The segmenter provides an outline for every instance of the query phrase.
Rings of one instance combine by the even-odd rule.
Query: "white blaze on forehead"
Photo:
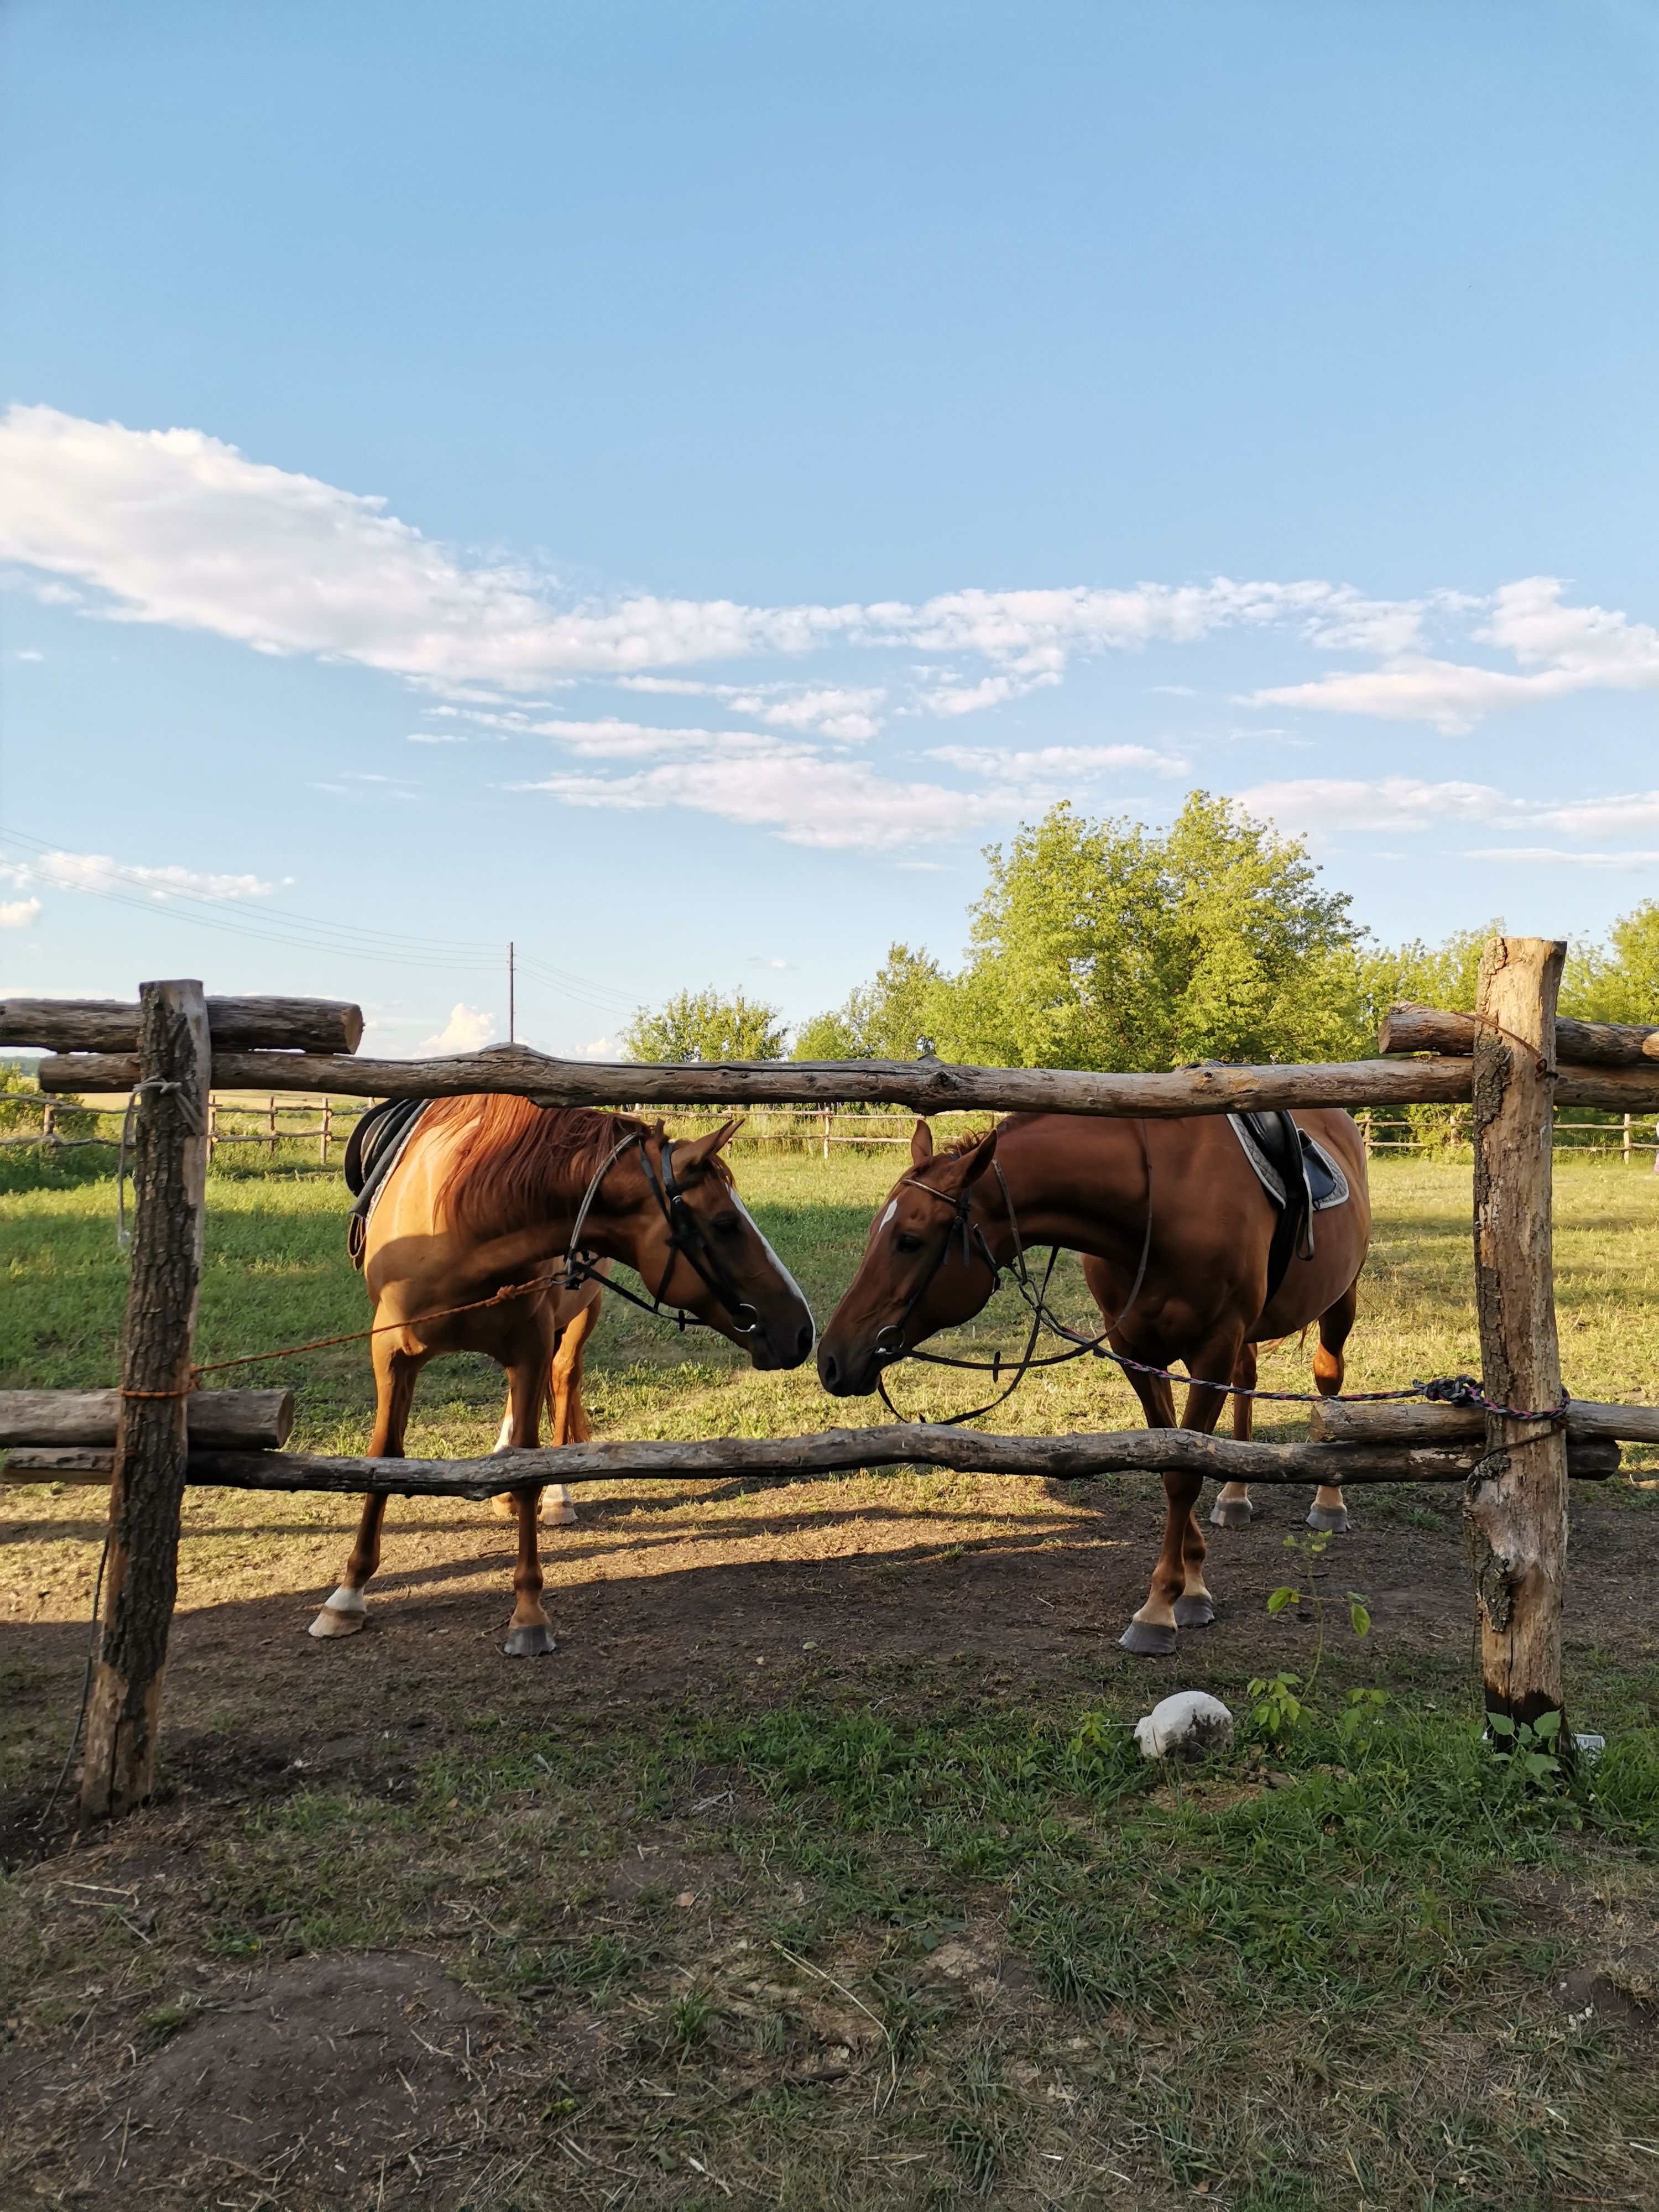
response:
[[[894,1218],[897,1210],[897,1203],[895,1198],[890,1201],[878,1224],[878,1229],[884,1229]]]
[[[810,1304],[799,1284],[772,1247],[732,1183],[729,1187],[729,1196],[738,1211],[750,1227],[783,1280],[799,1299],[811,1322],[816,1344],[816,1318],[811,1313]]]

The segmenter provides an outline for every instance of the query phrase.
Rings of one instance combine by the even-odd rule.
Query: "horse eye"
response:
[[[923,1239],[908,1232],[901,1231],[895,1234],[895,1249],[901,1253],[909,1254],[920,1251],[923,1247]]]
[[[715,1233],[724,1236],[728,1236],[737,1232],[739,1227],[739,1217],[733,1212],[728,1210],[720,1212],[713,1217],[709,1225]]]

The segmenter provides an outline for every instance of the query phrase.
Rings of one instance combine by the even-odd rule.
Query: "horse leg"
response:
[[[1242,1347],[1233,1371],[1232,1425],[1235,1440],[1249,1443],[1252,1434],[1254,1401],[1243,1393],[1253,1389],[1257,1380],[1258,1359],[1256,1345],[1248,1342]],[[1212,1525],[1226,1528],[1244,1527],[1255,1517],[1256,1510],[1250,1500],[1247,1484],[1231,1480],[1224,1485],[1214,1501],[1209,1517]]]
[[[1139,1656],[1164,1656],[1175,1650],[1180,1627],[1207,1626],[1215,1618],[1213,1602],[1204,1579],[1203,1566],[1207,1547],[1194,1511],[1204,1479],[1198,1473],[1165,1475],[1166,1520],[1163,1541],[1146,1601],[1120,1640],[1122,1648]],[[1194,1385],[1189,1388],[1181,1426],[1206,1435],[1213,1431],[1227,1393]],[[1233,1374],[1240,1347],[1240,1335],[1233,1334],[1196,1349],[1188,1360],[1189,1372]]]
[[[539,1557],[537,1528],[541,1493],[540,1487],[513,1493],[520,1529],[514,1577],[515,1604],[504,1651],[509,1656],[540,1656],[553,1652],[556,1642],[540,1599],[544,1583]],[[512,1445],[516,1448],[535,1448],[538,1442],[540,1416],[548,1389],[550,1352],[544,1338],[538,1329],[522,1353],[507,1366]]]
[[[599,1319],[600,1301],[596,1297],[580,1310],[560,1334],[550,1368],[551,1443],[556,1447],[590,1441],[592,1434],[580,1398],[585,1345]],[[575,1504],[563,1485],[554,1485],[548,1492],[549,1520],[562,1524],[574,1523],[579,1518]]]
[[[343,1582],[328,1598],[308,1628],[313,1638],[329,1638],[353,1634],[364,1626],[368,1610],[362,1592],[379,1565],[382,1527],[387,1499],[385,1492],[372,1492],[364,1498],[359,1527]],[[380,1458],[402,1458],[408,1417],[419,1372],[425,1361],[420,1357],[392,1350],[383,1337],[373,1340],[377,1397],[376,1419],[368,1456]]]
[[[510,1386],[495,1443],[492,1448],[492,1455],[514,1449],[514,1419]],[[517,1522],[519,1494],[511,1491],[494,1494],[489,1502],[492,1516],[505,1522]],[[566,1517],[556,1513],[552,1518],[574,1517],[573,1514]],[[538,1498],[538,1517],[540,1511],[540,1502]]]
[[[1313,1362],[1316,1388],[1322,1397],[1340,1393],[1345,1373],[1344,1347],[1357,1316],[1358,1281],[1318,1317],[1319,1342]],[[1346,1533],[1351,1526],[1340,1486],[1326,1485],[1319,1486],[1305,1525],[1320,1532]]]

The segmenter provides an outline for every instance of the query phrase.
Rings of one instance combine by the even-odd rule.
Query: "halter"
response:
[[[733,1335],[754,1334],[761,1320],[755,1306],[741,1298],[684,1200],[684,1188],[673,1173],[672,1140],[659,1138],[659,1165],[653,1163],[647,1146],[647,1132],[635,1131],[617,1143],[592,1176],[574,1219],[566,1257],[564,1284],[568,1288],[592,1279],[639,1309],[659,1316],[670,1312],[662,1301],[678,1257],[684,1257],[728,1318]],[[642,1298],[601,1273],[592,1256],[583,1251],[580,1235],[609,1169],[632,1146],[638,1145],[645,1179],[668,1227],[668,1252],[661,1279],[651,1298]],[[671,1312],[678,1328],[714,1326],[678,1307]]]
[[[885,1384],[884,1367],[907,1358],[926,1364],[990,1373],[995,1382],[1000,1379],[1002,1359],[996,1352],[988,1363],[927,1352],[902,1344],[904,1328],[943,1267],[955,1234],[961,1230],[964,1266],[975,1243],[991,1273],[993,1295],[1006,1273],[1010,1273],[1033,1319],[1026,1346],[1009,1383],[985,1405],[944,1419],[938,1425],[957,1425],[989,1411],[1010,1397],[1032,1367],[1062,1364],[1097,1349],[1120,1328],[1140,1296],[1149,1261],[1153,1231],[1152,1172],[1150,1145],[1145,1121],[1138,1122],[1146,1176],[1146,1221],[1139,1263],[1128,1297],[1116,1317],[1096,1337],[1086,1340],[1061,1322],[1048,1306],[1046,1297],[1060,1249],[1052,1245],[1040,1283],[1033,1282],[1011,1195],[1000,1163],[994,1157],[990,1164],[1001,1193],[1013,1247],[1012,1267],[997,1262],[983,1231],[971,1218],[973,1182],[965,1182],[955,1199],[914,1175],[907,1184],[951,1206],[954,1216],[929,1268],[905,1303],[897,1319],[878,1332],[873,1349],[882,1365],[877,1375],[877,1390],[890,1413],[902,1420],[908,1419],[892,1402]],[[1038,1359],[1034,1353],[1043,1328],[1071,1342],[1074,1349]]]

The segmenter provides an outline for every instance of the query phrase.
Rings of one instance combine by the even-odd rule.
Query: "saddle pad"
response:
[[[344,1179],[356,1199],[348,1225],[348,1248],[354,1264],[361,1267],[368,1219],[390,1175],[398,1164],[430,1100],[385,1101],[361,1118],[348,1143],[343,1167]]]
[[[1328,1153],[1304,1132],[1297,1131],[1313,1212],[1330,1211],[1347,1202],[1351,1191],[1340,1167]],[[1268,1155],[1257,1132],[1268,1118],[1234,1114],[1227,1117],[1254,1171],[1275,1206],[1282,1211],[1286,1202],[1285,1182],[1280,1167]]]

